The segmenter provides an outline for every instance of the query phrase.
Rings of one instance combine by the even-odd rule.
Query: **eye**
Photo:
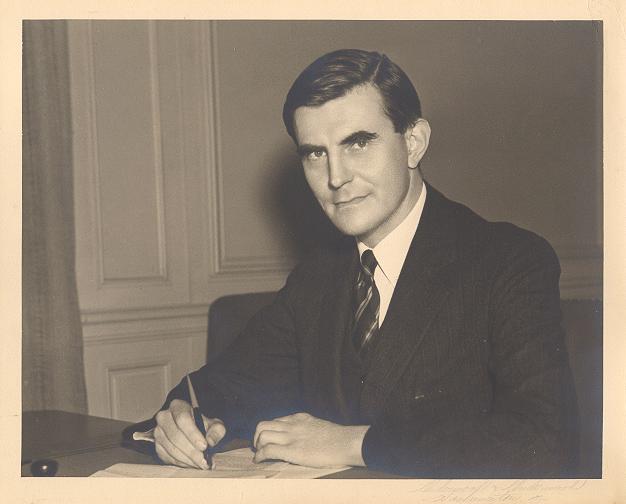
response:
[[[345,138],[341,143],[344,148],[355,153],[360,153],[373,147],[378,138],[378,134],[376,133],[362,130],[364,131],[358,131]]]
[[[322,150],[314,150],[309,153],[305,156],[307,160],[314,161],[318,160],[323,157],[324,157],[326,151]]]

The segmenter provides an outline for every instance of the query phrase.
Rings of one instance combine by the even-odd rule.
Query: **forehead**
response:
[[[294,111],[294,127],[299,144],[306,143],[320,143],[324,141],[338,141],[357,131],[369,131],[378,133],[386,128],[393,128],[393,124],[384,112],[380,92],[371,84],[354,88],[345,95],[327,102],[322,105],[313,107],[300,107]]]

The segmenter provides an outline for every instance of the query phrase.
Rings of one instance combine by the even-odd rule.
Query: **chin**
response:
[[[327,215],[336,228],[344,234],[356,237],[369,234],[377,228],[377,219],[373,219],[369,212],[363,212],[362,209],[350,208],[343,211],[336,212],[334,215]]]
[[[368,233],[370,229],[363,226],[358,226],[353,223],[337,222],[333,221],[333,223],[337,229],[346,235],[358,237]]]

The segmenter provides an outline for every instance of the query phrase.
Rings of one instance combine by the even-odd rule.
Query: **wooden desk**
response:
[[[121,431],[131,423],[122,421],[54,410],[24,412],[22,416],[22,476],[31,476],[30,465],[32,461],[40,459],[53,459],[59,463],[57,476],[87,476],[117,463],[153,463],[149,456],[122,447]]]
[[[30,467],[32,461],[45,458],[59,462],[56,476],[72,476],[76,477],[89,476],[117,463],[127,463],[150,464],[155,463],[151,457],[122,446],[122,430],[132,424],[128,422],[54,410],[42,411],[24,412],[22,419],[22,461],[21,476],[26,477],[31,476]],[[323,478],[370,478],[385,479],[402,477],[385,473],[370,471],[364,468],[354,468],[329,475]]]

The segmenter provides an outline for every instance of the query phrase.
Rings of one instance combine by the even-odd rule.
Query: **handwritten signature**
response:
[[[570,491],[577,491],[584,487],[586,480],[577,480],[563,484],[542,480],[516,480],[496,481],[492,480],[478,481],[474,484],[461,480],[430,480],[413,492],[421,492],[420,497],[426,502],[465,502],[469,503],[492,502],[539,501],[548,501],[547,493]]]

